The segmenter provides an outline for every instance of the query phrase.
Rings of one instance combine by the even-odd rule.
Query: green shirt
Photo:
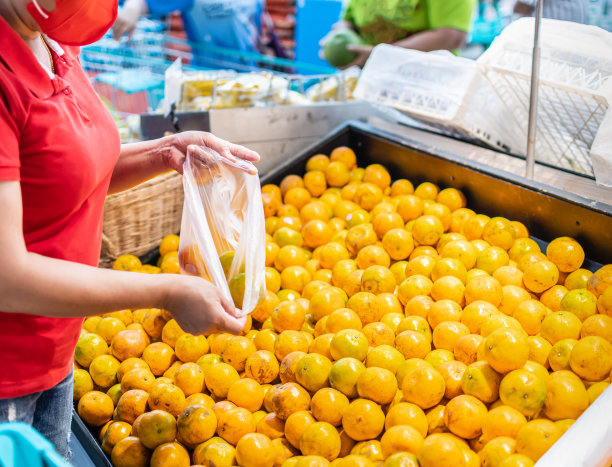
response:
[[[472,14],[477,0],[349,0],[342,18],[353,23],[366,43],[373,45],[381,43],[392,43],[405,38],[413,33],[441,28],[452,28],[467,32],[471,24]]]

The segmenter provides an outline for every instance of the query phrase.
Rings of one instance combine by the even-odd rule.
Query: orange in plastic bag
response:
[[[184,165],[183,181],[185,194],[179,250],[179,262],[182,273],[200,276],[213,283],[228,301],[232,301],[245,315],[250,313],[265,296],[265,226],[260,184],[258,176],[248,173],[244,169],[253,164],[242,160],[232,162],[222,157],[213,150],[207,149],[209,157],[204,160],[188,155]]]

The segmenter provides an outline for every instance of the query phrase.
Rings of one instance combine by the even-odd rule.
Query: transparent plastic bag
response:
[[[263,206],[258,175],[248,174],[244,169],[252,163],[240,160],[234,163],[222,157],[213,150],[207,149],[209,156],[206,160],[197,159],[189,154],[184,164],[183,182],[185,195],[179,249],[179,261],[182,273],[203,277],[213,283],[227,300],[234,303],[243,315],[249,314],[265,296],[265,232]]]

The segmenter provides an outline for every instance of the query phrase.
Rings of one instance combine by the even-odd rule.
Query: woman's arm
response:
[[[207,154],[202,148],[209,148],[214,150],[224,157],[233,161],[240,159],[255,162],[259,160],[259,154],[242,146],[230,143],[207,132],[193,131],[188,131],[154,140],[127,144],[122,144],[119,160],[114,169],[109,190],[109,193],[114,193],[128,189],[157,175],[172,170],[182,173],[182,166],[188,151],[192,151],[198,157],[205,158]]]
[[[466,43],[467,33],[458,29],[441,27],[437,29],[419,32],[412,35],[406,38],[393,43],[393,45],[401,47],[423,51],[427,52],[437,50],[453,50],[461,48]]]
[[[0,210],[3,214],[3,220],[0,224],[0,297],[0,311],[57,317],[76,317],[100,314],[120,309],[147,308],[153,307],[167,309],[185,331],[195,334],[220,330],[238,333],[243,328],[245,319],[236,318],[235,307],[223,299],[214,286],[202,278],[170,274],[158,274],[154,275],[102,269],[47,257],[27,251],[22,232],[22,201],[19,181],[1,181],[0,186]],[[74,239],[74,241],[89,241],[92,239]]]

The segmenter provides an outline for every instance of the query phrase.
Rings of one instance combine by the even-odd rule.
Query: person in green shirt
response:
[[[347,66],[363,66],[374,46],[381,43],[386,43],[401,47],[423,51],[444,50],[456,51],[465,44],[473,13],[477,0],[349,0],[340,21],[334,25],[332,31],[338,28],[349,28],[355,30],[362,38],[366,45],[352,45],[347,48],[359,54],[357,58]],[[324,37],[321,42],[321,47],[326,42]]]

